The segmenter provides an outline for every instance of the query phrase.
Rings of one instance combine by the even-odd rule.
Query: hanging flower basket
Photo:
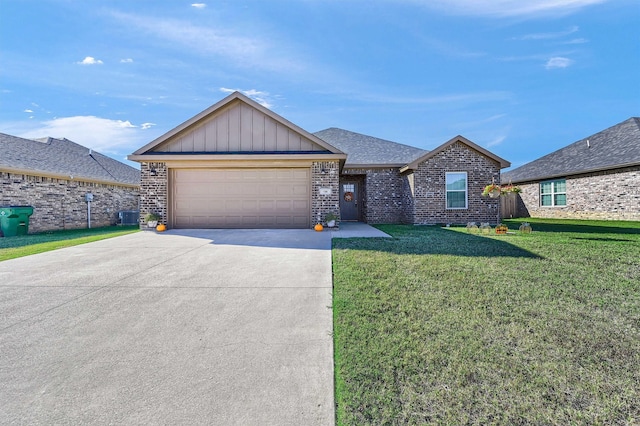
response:
[[[510,184],[506,185],[501,187],[501,193],[504,195],[512,194],[510,193],[516,194],[521,192],[521,189],[517,186]]]
[[[492,183],[492,184],[485,186],[485,187],[482,193],[483,196],[489,196],[490,198],[494,198],[499,197],[501,193],[501,189],[499,185]]]

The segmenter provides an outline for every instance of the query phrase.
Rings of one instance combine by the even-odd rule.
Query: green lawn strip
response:
[[[127,226],[123,227],[110,227],[74,230],[70,230],[47,232],[23,236],[5,237],[0,239],[0,261],[16,258],[86,243],[115,237],[139,231],[138,226]]]
[[[541,231],[542,225],[531,222],[535,233],[481,236],[469,235],[464,228],[379,226],[395,238],[334,240],[334,317],[337,415],[339,424],[530,424],[621,423],[640,420],[639,392],[640,330],[640,232],[612,235],[595,231],[603,224],[571,223],[572,232]],[[613,228],[640,229],[625,224]],[[552,224],[554,230],[563,231],[559,224]],[[509,228],[516,229],[520,222],[514,221]]]

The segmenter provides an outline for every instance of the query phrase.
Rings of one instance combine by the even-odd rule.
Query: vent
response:
[[[118,211],[118,225],[124,226],[129,225],[138,225],[139,221],[139,211],[135,210],[131,211]]]

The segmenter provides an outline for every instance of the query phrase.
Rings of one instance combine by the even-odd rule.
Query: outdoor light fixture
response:
[[[150,170],[150,175],[153,176],[157,176],[157,172],[155,168],[156,167],[151,167]]]

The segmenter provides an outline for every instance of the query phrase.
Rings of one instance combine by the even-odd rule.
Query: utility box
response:
[[[118,220],[117,224],[122,226],[131,225],[139,225],[139,210],[134,210],[132,211],[118,211]]]
[[[29,218],[33,213],[33,207],[29,206],[10,206],[6,207],[0,207],[0,229],[5,237],[8,237],[28,234]]]

